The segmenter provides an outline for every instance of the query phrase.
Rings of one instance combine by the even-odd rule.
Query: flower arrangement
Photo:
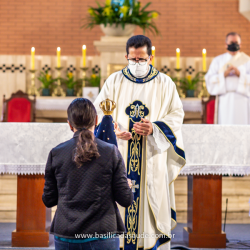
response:
[[[116,28],[120,24],[124,30],[126,24],[133,24],[138,26],[143,29],[144,33],[147,30],[155,34],[160,34],[153,20],[159,16],[159,12],[155,11],[150,11],[146,10],[151,3],[151,2],[147,3],[144,7],[141,7],[141,2],[134,0],[125,0],[122,6],[118,3],[113,3],[107,0],[104,6],[102,6],[97,2],[98,7],[90,7],[88,11],[89,15],[87,18],[86,23],[81,27],[88,28],[92,29],[94,26],[102,24],[106,27],[108,25],[116,24]]]
[[[68,89],[74,89],[75,85],[78,84],[79,81],[74,79],[73,73],[72,72],[68,72],[66,76],[68,78],[63,79],[65,78],[62,79],[62,83],[65,84]]]
[[[66,78],[62,78],[61,80],[63,84],[65,84],[67,88],[66,91],[67,96],[74,96],[74,88],[78,85],[81,80],[82,79],[75,80],[75,79],[72,72],[68,72],[66,76]]]
[[[189,77],[180,78],[179,80],[180,84],[180,88],[186,93],[187,97],[192,97],[194,96],[194,92],[197,88],[198,83],[202,81],[202,75],[201,77],[202,72],[198,72],[193,78]]]
[[[41,90],[42,88],[42,95],[46,96],[50,95],[50,92],[51,90],[54,86],[54,82],[55,82],[58,80],[53,78],[52,77],[48,72],[48,70],[44,72],[42,71],[41,71],[38,77],[38,79],[42,84],[42,86],[37,90]]]
[[[93,68],[92,70],[92,74],[91,76],[86,78],[86,80],[89,86],[90,85],[92,87],[100,87],[100,83],[101,79],[100,71],[97,75],[94,70]]]

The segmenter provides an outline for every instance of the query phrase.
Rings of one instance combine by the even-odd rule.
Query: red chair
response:
[[[202,106],[203,110],[202,121],[203,124],[214,124],[215,105],[215,101],[216,97],[214,96],[210,96],[208,100],[206,100],[202,98]]]
[[[15,93],[13,93],[9,99],[5,99],[5,94],[3,97],[3,122],[35,122],[35,106],[36,98],[34,95],[34,99],[29,99],[28,94],[25,93],[20,90]]]

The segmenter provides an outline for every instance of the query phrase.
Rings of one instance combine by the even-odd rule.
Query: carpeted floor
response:
[[[248,249],[250,250],[250,225],[246,224],[228,224],[230,225],[226,225],[226,232],[227,238],[229,242],[226,249],[240,250],[238,249]],[[53,240],[53,236],[51,234],[51,239],[50,246],[47,248],[12,248],[11,245],[11,233],[15,228],[15,223],[0,223],[0,249],[18,249],[22,250],[24,249],[31,250],[49,249],[47,250],[54,249],[55,249]],[[175,248],[175,247],[179,246],[183,246],[187,247],[183,241],[183,228],[187,225],[179,223],[177,226],[172,232],[172,236],[174,233],[174,237],[172,239],[171,247],[177,249],[182,249],[181,247]],[[201,248],[198,249],[201,250]]]

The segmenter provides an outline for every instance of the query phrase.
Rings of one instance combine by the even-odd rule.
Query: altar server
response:
[[[102,119],[103,114],[99,106],[100,102],[108,98],[116,102],[117,107],[113,114],[118,142],[118,147],[125,161],[128,178],[132,180],[133,185],[132,190],[134,194],[134,200],[131,206],[126,209],[119,207],[123,219],[130,237],[125,238],[120,241],[120,245],[124,250],[143,249],[170,249],[171,230],[176,226],[176,218],[174,188],[174,182],[185,163],[185,154],[183,148],[181,129],[184,115],[182,103],[176,90],[176,86],[172,80],[165,74],[161,73],[155,68],[151,64],[153,57],[151,53],[151,43],[150,39],[142,35],[132,37],[127,41],[125,58],[126,57],[128,64],[124,69],[109,76],[94,104],[97,110],[99,123]]]
[[[241,44],[241,39],[240,35],[234,32],[232,32],[226,35],[226,45],[227,52],[214,58],[205,77],[207,87],[209,94],[217,96],[215,110],[215,123],[224,124],[250,124],[250,103],[249,99],[250,95],[250,57],[243,52],[240,52]]]

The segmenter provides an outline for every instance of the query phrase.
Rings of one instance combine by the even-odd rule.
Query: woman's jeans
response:
[[[119,250],[119,240],[118,236],[117,238],[113,237],[115,238],[102,239],[91,241],[83,243],[71,243],[62,241],[58,239],[54,238],[55,242],[55,250]]]

